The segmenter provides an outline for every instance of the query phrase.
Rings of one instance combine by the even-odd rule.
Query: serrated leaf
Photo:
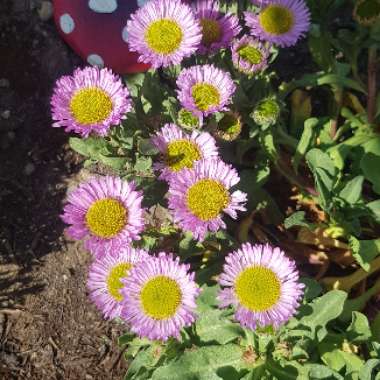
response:
[[[243,351],[238,345],[230,344],[224,345],[199,347],[185,352],[175,361],[161,367],[154,371],[151,380],[217,380],[224,379],[217,374],[225,371],[230,368],[234,368],[237,376],[239,376],[238,372],[243,366]],[[236,380],[240,377],[229,377],[229,380]]]
[[[300,311],[304,316],[299,320],[299,324],[309,328],[315,335],[318,341],[320,341],[327,335],[326,324],[335,319],[342,313],[344,304],[347,297],[347,293],[339,290],[333,290],[316,299],[309,304],[301,307]]]
[[[230,321],[226,315],[226,312],[218,309],[211,309],[201,313],[195,325],[197,334],[202,342],[216,342],[221,344],[225,344],[231,342],[239,337],[244,337],[244,330],[237,324]]]
[[[355,311],[352,314],[352,320],[350,325],[347,329],[346,334],[349,341],[355,343],[363,343],[370,339],[371,335],[371,332],[367,317],[363,314],[359,312]]]
[[[364,270],[369,271],[371,261],[375,258],[380,254],[380,239],[370,240],[359,240],[352,235],[349,239],[349,244],[353,254],[356,260],[361,266]]]
[[[339,197],[346,201],[346,202],[350,204],[354,204],[356,203],[361,199],[362,189],[364,178],[363,176],[356,176],[356,177],[349,181],[341,191],[339,194]]]

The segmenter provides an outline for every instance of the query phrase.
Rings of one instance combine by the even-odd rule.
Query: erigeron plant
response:
[[[127,333],[119,339],[130,362],[126,379],[377,379],[380,362],[380,315],[369,321],[363,311],[368,300],[379,290],[378,265],[379,180],[374,164],[380,160],[378,126],[380,111],[375,107],[377,48],[380,30],[376,20],[369,20],[367,8],[378,3],[325,0],[321,2],[297,0],[229,1],[199,0],[191,4],[177,0],[148,0],[127,22],[129,49],[138,53],[140,61],[152,65],[147,73],[120,78],[109,70],[87,67],[57,81],[52,98],[53,125],[81,135],[69,138],[71,147],[87,158],[86,164],[100,163],[111,168],[113,175],[92,178],[68,195],[62,218],[68,225],[68,235],[83,242],[95,260],[89,269],[88,286],[90,297],[105,318],[120,320]],[[319,68],[317,72],[296,73],[289,82],[281,82],[281,69],[274,69],[277,60],[306,36],[312,57]],[[333,13],[346,7],[352,11],[351,30],[329,27]],[[339,268],[362,266],[353,275],[328,276],[331,261]],[[363,71],[358,59],[363,50],[368,49],[368,72]],[[280,203],[292,186],[295,193],[295,205]],[[348,299],[350,291],[361,282],[363,294]],[[322,90],[326,99],[316,111],[313,107]],[[309,264],[321,265],[317,272]],[[326,294],[313,276],[325,286]],[[362,78],[368,79],[368,90]]]

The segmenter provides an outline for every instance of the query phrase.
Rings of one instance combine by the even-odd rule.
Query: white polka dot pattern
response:
[[[89,0],[89,8],[95,12],[100,13],[113,13],[117,8],[117,0]]]
[[[65,13],[60,17],[59,22],[60,26],[62,30],[65,34],[69,34],[73,31],[75,27],[75,23],[72,17],[67,13]]]
[[[101,68],[104,67],[104,61],[101,56],[100,56],[97,54],[92,54],[87,57],[87,62],[92,65],[95,66],[97,66]]]
[[[125,26],[122,31],[122,38],[124,42],[128,42],[128,35],[127,26]]]

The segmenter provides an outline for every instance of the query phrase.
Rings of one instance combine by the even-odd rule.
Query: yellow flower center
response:
[[[145,33],[145,40],[149,47],[155,52],[159,54],[167,55],[172,53],[179,48],[183,38],[183,35],[181,27],[175,21],[167,19],[162,19],[152,23],[147,29]]]
[[[175,140],[177,141],[170,142],[167,147],[166,158],[166,162],[169,167],[174,171],[178,171],[184,168],[193,168],[193,163],[201,158],[201,154],[196,144],[188,140]]]
[[[106,282],[108,291],[110,294],[116,301],[121,302],[123,298],[122,293],[121,295],[120,290],[124,285],[121,280],[122,278],[126,278],[128,274],[130,269],[132,268],[132,264],[128,263],[121,263],[114,266],[110,271],[107,277]]]
[[[260,266],[253,266],[242,271],[237,278],[235,284],[235,292],[241,304],[252,312],[260,312],[268,310],[276,304],[280,297],[281,284],[275,273],[270,269]]]
[[[253,65],[261,63],[262,59],[262,54],[259,49],[249,45],[247,45],[239,48],[237,52],[240,58],[248,62]]]
[[[102,122],[108,118],[113,108],[113,104],[110,96],[102,89],[95,87],[91,87],[89,88],[84,88],[77,91],[73,96],[70,102],[70,110],[72,115],[77,122],[84,125],[89,125]]]
[[[117,200],[108,198],[95,201],[89,208],[86,214],[86,223],[91,232],[95,235],[102,238],[111,238],[118,234],[125,226],[127,221],[127,211],[123,204]]]
[[[149,280],[142,289],[140,294],[143,308],[146,314],[152,318],[158,320],[163,320],[174,316],[182,300],[182,293],[180,288],[176,281],[166,276],[158,276]]]
[[[220,94],[218,90],[215,86],[205,83],[197,83],[192,88],[192,96],[195,104],[199,110],[203,111],[207,111],[211,107],[219,104],[220,100]]]
[[[191,212],[200,219],[204,221],[212,220],[219,215],[224,208],[228,205],[229,197],[229,193],[223,185],[217,181],[209,179],[202,179],[189,188],[187,194],[187,205]]]
[[[211,46],[212,43],[219,42],[221,39],[222,35],[222,31],[220,25],[216,20],[203,18],[205,19],[200,19],[200,23],[202,28],[202,44],[207,47]]]
[[[264,31],[270,34],[276,35],[280,35],[289,32],[292,28],[294,24],[294,17],[291,11],[287,8],[283,6],[279,5],[269,5],[263,9],[259,16],[259,21]]]

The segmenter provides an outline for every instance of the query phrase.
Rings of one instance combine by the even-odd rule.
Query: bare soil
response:
[[[88,174],[80,168],[80,159],[67,147],[67,136],[63,131],[51,128],[49,100],[55,80],[62,75],[71,73],[74,67],[83,64],[60,39],[50,16],[45,22],[38,13],[42,1],[14,0],[0,0],[0,379],[66,379],[121,379],[126,369],[122,354],[117,345],[117,337],[123,332],[123,326],[103,321],[100,315],[88,300],[85,285],[90,256],[81,245],[68,240],[64,235],[64,226],[59,217],[67,190]]]

